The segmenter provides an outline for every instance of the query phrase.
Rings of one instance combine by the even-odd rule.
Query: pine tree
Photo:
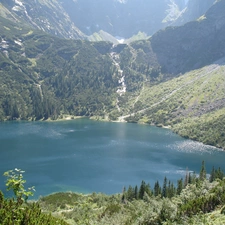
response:
[[[147,196],[152,196],[153,192],[152,192],[149,182],[145,187],[145,192],[149,195]]]
[[[138,199],[138,193],[139,193],[137,185],[136,184],[134,191],[134,198],[137,199]]]
[[[125,188],[124,186],[123,191],[121,198],[121,201],[122,203],[126,203],[126,186]]]
[[[202,163],[199,176],[199,179],[202,181],[206,179],[206,174],[205,163],[203,159]]]
[[[127,193],[127,199],[130,201],[134,199],[135,197],[134,188],[132,188],[131,184],[128,188]]]
[[[161,194],[161,188],[158,181],[157,181],[154,186],[154,196],[159,196],[157,195]]]
[[[183,180],[181,177],[181,179],[177,181],[177,195],[181,195],[180,194],[183,188]]]
[[[145,191],[146,184],[145,181],[142,180],[141,185],[139,191],[139,198],[142,199],[143,199],[143,198]]]
[[[189,183],[191,184],[196,183],[196,178],[197,180],[195,171],[191,174],[190,172],[189,179]]]
[[[216,177],[214,165],[210,174],[209,181],[212,182],[215,180],[215,175]]]
[[[185,187],[188,185],[189,181],[189,174],[190,174],[188,170],[188,168],[186,168],[186,173],[185,177],[184,186]]]
[[[165,176],[162,190],[162,197],[167,197],[168,192],[167,187],[167,179]]]
[[[171,183],[170,179],[168,183],[167,193],[167,197],[171,198],[175,195],[176,191],[176,189],[173,184],[174,183]]]
[[[174,197],[176,194],[176,188],[172,182],[171,187],[172,196],[170,197]]]
[[[220,167],[219,166],[218,170],[215,170],[215,179],[217,179],[217,178],[221,180],[222,180],[224,176],[224,172],[222,171]]]

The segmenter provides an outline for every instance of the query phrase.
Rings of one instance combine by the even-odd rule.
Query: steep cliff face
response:
[[[225,56],[225,43],[224,39],[225,31],[225,1],[222,0],[213,5],[206,13],[204,17],[203,15],[198,21],[191,22],[179,27],[169,27],[156,33],[150,40],[152,45],[153,50],[157,57],[158,61],[162,67],[163,72],[168,73],[176,74],[185,72],[211,63],[224,56]]]
[[[39,0],[32,1],[22,0],[2,0],[2,8],[6,12],[0,14],[4,17],[21,23],[26,23],[30,25],[34,28],[39,29],[48,33],[62,37],[67,38],[71,38],[75,39],[80,38],[84,38],[85,36],[74,24],[70,19],[68,15],[65,11],[60,2],[56,0],[50,0],[52,1],[46,0],[43,1]]]
[[[209,8],[214,4],[215,0],[189,0],[186,6],[180,14],[180,16],[174,21],[173,25],[182,25],[190,21],[198,19],[201,16],[206,13]]]

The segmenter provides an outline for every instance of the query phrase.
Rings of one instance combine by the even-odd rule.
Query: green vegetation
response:
[[[225,98],[224,59],[200,69],[191,71],[184,74],[167,74],[164,67],[160,64],[152,48],[152,39],[135,41],[128,44],[122,44],[114,46],[108,41],[91,42],[79,40],[67,40],[58,38],[22,25],[18,25],[10,21],[0,17],[0,106],[0,121],[17,119],[26,120],[52,120],[61,119],[68,115],[72,118],[79,116],[86,116],[97,119],[103,119],[145,123],[158,126],[167,126],[180,135],[185,137],[225,149],[225,140],[224,129],[225,119],[224,114]],[[122,85],[118,82],[122,77],[122,72],[127,91],[120,95],[116,92]]]
[[[65,114],[77,116],[89,116],[96,115],[101,116],[112,107],[112,104],[116,91],[118,80],[115,67],[111,62],[110,57],[103,52],[108,51],[110,45],[104,42],[93,44],[90,42],[78,40],[77,41],[65,40],[50,36],[39,31],[34,31],[30,32],[30,28],[22,27],[21,29],[17,29],[15,24],[0,17],[0,28],[1,34],[0,43],[2,51],[0,53],[0,80],[1,84],[0,89],[0,120],[25,119],[39,120],[42,119],[56,119]],[[5,29],[3,24],[10,28],[10,31]]]
[[[223,97],[225,93],[224,73],[225,67],[215,64],[198,70],[192,71],[183,75],[158,84],[151,84],[145,83],[138,96],[128,103],[130,111],[125,118],[129,122],[143,122],[160,126],[168,126],[180,135],[191,139],[200,141],[206,144],[212,145],[223,148],[225,147],[224,128],[224,99]]]
[[[140,31],[135,35],[134,35],[130,38],[126,40],[125,39],[125,43],[130,43],[136,41],[143,40],[147,40],[149,37],[145,34],[147,33],[141,32]]]
[[[94,33],[90,36],[88,38],[89,41],[98,42],[103,41],[110,42],[114,44],[119,44],[118,40],[115,37],[108,33],[104,31],[100,30],[97,34],[96,32]]]
[[[3,194],[0,191],[0,224],[4,225],[13,224],[65,224],[119,224],[144,224],[168,225],[171,224],[183,225],[190,224],[212,224],[219,225],[224,223],[225,219],[225,215],[224,211],[225,205],[225,182],[223,170],[219,169],[211,168],[210,177],[206,176],[207,172],[203,161],[198,175],[187,170],[185,177],[178,180],[176,186],[165,177],[162,186],[157,180],[153,188],[143,180],[139,186],[125,188],[121,194],[109,195],[93,193],[86,195],[75,193],[56,193],[45,197],[41,197],[38,201],[33,203],[21,201],[21,193],[27,193],[22,185],[26,182],[21,175],[22,171],[17,169],[5,173],[8,178],[6,184],[14,184],[11,186],[14,191],[16,198],[20,192],[18,200],[4,198]],[[12,176],[7,176],[10,174],[15,174]]]
[[[6,181],[7,191],[8,191],[12,190],[17,200],[17,202],[23,203],[24,201],[26,202],[29,196],[33,196],[33,192],[31,191],[35,191],[34,187],[32,187],[28,188],[28,192],[24,187],[24,185],[26,182],[23,177],[23,173],[26,172],[16,168],[15,169],[14,171],[12,170],[5,172],[4,175],[5,176],[7,177],[7,183]]]
[[[19,202],[12,199],[4,199],[2,192],[0,195],[0,224],[42,224],[75,224],[119,224],[144,224],[161,224],[165,225],[174,224],[180,225],[189,224],[223,224],[225,217],[224,209],[225,205],[225,181],[223,171],[219,168],[217,169],[213,168],[208,179],[206,175],[207,173],[204,161],[203,161],[198,175],[187,170],[185,177],[178,180],[176,186],[165,177],[162,186],[157,180],[153,188],[143,180],[139,186],[125,188],[121,194],[109,195],[93,193],[86,195],[75,193],[56,193],[45,197],[41,197],[36,203]],[[19,176],[15,178],[8,177],[7,184],[11,180],[18,181],[22,184],[26,182]],[[16,174],[20,174],[22,170],[15,170]],[[11,173],[11,171],[5,173]]]
[[[26,179],[25,181],[22,174],[25,172],[19,169],[14,169],[16,170],[11,170],[4,173],[7,178],[6,185],[8,191],[12,190],[16,198],[16,201],[14,198],[10,199],[5,198],[2,192],[0,190],[0,225],[29,225],[33,224],[38,225],[45,224],[54,225],[58,224],[59,225],[67,225],[67,223],[61,219],[54,218],[49,214],[45,214],[41,212],[40,206],[36,203],[27,203],[27,198],[33,194],[34,187],[28,188],[28,192],[24,187],[25,182],[26,184]]]
[[[38,201],[40,205],[45,212],[53,212],[53,216],[62,217],[70,224],[147,224],[202,224],[207,220],[207,224],[221,224],[225,219],[224,213],[225,197],[224,193],[225,187],[224,173],[219,169],[212,169],[209,179],[206,179],[206,174],[204,162],[201,167],[199,176],[187,171],[186,176],[178,181],[176,185],[165,178],[162,187],[157,180],[153,188],[148,184],[142,181],[140,186],[124,188],[123,193],[110,196],[94,193],[89,195],[85,195],[72,193],[58,193],[43,197]]]

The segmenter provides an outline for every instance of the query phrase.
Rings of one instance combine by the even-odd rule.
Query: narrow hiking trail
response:
[[[220,65],[218,64],[213,64],[211,65],[206,67],[204,71],[199,72],[196,76],[196,77],[189,81],[183,84],[179,87],[175,89],[168,94],[163,97],[160,101],[158,101],[150,106],[140,110],[136,112],[131,113],[120,117],[118,119],[119,122],[125,122],[125,119],[131,116],[135,116],[136,114],[143,113],[147,110],[148,110],[158,105],[167,100],[172,96],[182,89],[183,89],[188,85],[192,84],[196,81],[202,78],[202,77],[206,77],[212,75],[212,73],[220,68]],[[136,99],[135,102],[137,102],[144,89],[144,84],[142,90],[139,95]]]

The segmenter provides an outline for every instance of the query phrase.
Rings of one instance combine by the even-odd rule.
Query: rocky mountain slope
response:
[[[198,68],[211,63],[216,60],[224,56],[225,56],[225,49],[224,51],[225,44],[224,40],[225,30],[225,14],[223,13],[225,9],[225,1],[217,1],[217,4],[213,5],[205,14],[196,21],[190,22],[182,26],[178,27],[169,27],[156,33],[151,39],[151,44],[154,52],[157,56],[158,61],[161,66],[164,73],[172,73],[176,74],[185,72],[191,69]]]
[[[38,0],[34,1],[18,0],[1,0],[0,3],[1,10],[0,15],[15,22],[20,23],[27,24],[31,26],[32,28],[41,30],[53,35],[56,35],[60,37],[74,39],[83,39],[85,36],[74,24],[71,20],[59,1],[55,0],[46,0],[42,1]]]
[[[201,16],[205,14],[210,7],[214,4],[215,0],[189,0],[187,3],[187,4],[180,13],[180,15],[173,21],[172,21],[171,25],[182,25],[186,23],[191,21],[196,20]]]
[[[139,32],[144,32],[148,35],[150,35],[161,28],[166,26],[167,24],[162,22],[166,16],[168,21],[174,20],[185,6],[184,1],[176,0],[162,0],[138,1],[138,11],[136,7],[137,0],[122,1],[106,0],[84,0],[80,1],[66,0],[59,1],[55,0],[46,0],[42,1],[38,0],[34,1],[20,0],[0,0],[1,10],[0,14],[4,17],[20,23],[27,23],[33,27],[61,37],[74,39],[81,38],[87,38],[86,35],[88,36],[100,31],[106,32],[114,36],[120,36],[125,38],[129,38]]]
[[[189,21],[195,20],[206,12],[212,5],[215,0],[201,1],[189,0],[187,6],[184,0],[147,0],[130,0],[124,1],[116,0],[76,0],[64,0],[60,1],[54,0],[35,1],[19,0],[0,0],[1,10],[0,15],[17,23],[26,23],[37,29],[41,30],[60,37],[75,39],[83,39],[94,34],[98,38],[90,36],[90,40],[112,40],[110,36],[128,38],[140,32],[145,33],[148,37],[160,29],[170,25],[181,25]],[[138,9],[136,6],[138,3]]]

